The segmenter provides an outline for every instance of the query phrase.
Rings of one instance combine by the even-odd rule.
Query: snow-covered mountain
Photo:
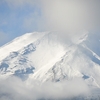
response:
[[[43,82],[48,81],[59,82],[63,80],[68,80],[76,78],[81,78],[87,83],[89,87],[95,88],[99,88],[100,86],[100,45],[99,47],[100,40],[100,36],[97,34],[91,34],[85,33],[81,36],[78,38],[76,42],[70,41],[69,40],[64,43],[60,42],[59,43],[59,39],[58,35],[53,32],[34,32],[32,33],[28,33],[15,39],[9,43],[4,45],[5,46],[0,47],[0,77],[5,77],[12,76],[12,75],[20,77],[23,80],[31,80],[35,79],[40,81]]]

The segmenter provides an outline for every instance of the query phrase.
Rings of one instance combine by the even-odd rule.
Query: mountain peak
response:
[[[48,33],[46,32],[34,32],[32,33],[27,33],[21,36],[16,38],[10,42],[1,47],[0,46],[0,51],[1,57],[0,55],[0,60],[5,58],[5,57],[9,55],[10,52],[14,52],[19,50],[28,45],[31,43],[35,42],[36,40],[42,37],[46,34]]]
[[[88,40],[90,44],[91,43],[91,39],[89,38],[88,33],[86,33],[79,37],[75,43],[71,42],[67,44],[67,41],[65,45],[59,42],[57,38],[58,34],[55,34],[55,32],[34,32],[32,33],[28,33],[15,39],[9,43],[5,45],[0,48],[0,55],[1,53],[0,60],[0,67],[1,75],[7,75],[5,76],[14,75],[19,77],[22,79],[34,79],[38,80],[42,82],[47,81],[52,81],[56,82],[64,80],[69,80],[78,77],[82,78],[85,81],[89,84],[92,83],[89,81],[93,80],[93,82],[92,86],[99,86],[100,84],[99,79],[96,77],[99,77],[99,70],[100,72],[99,63],[100,59],[98,59],[99,57],[99,55],[92,49],[88,43]]]

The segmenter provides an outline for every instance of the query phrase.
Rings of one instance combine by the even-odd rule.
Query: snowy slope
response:
[[[99,43],[99,36],[94,34],[88,34],[86,33],[78,38],[76,42],[69,42],[65,44],[60,43],[58,40],[58,35],[53,32],[35,32],[33,33],[28,33],[22,36],[15,39],[9,43],[5,45],[0,48],[0,74],[1,78],[3,76],[7,77],[10,75],[15,75],[21,78],[22,79],[27,79],[31,80],[35,79],[40,81],[42,82],[47,81],[51,81],[58,82],[64,80],[69,80],[78,77],[82,78],[90,86],[99,88],[100,84],[99,77],[100,79],[100,57],[99,48],[100,50]],[[96,40],[93,39],[94,35],[96,39]]]
[[[40,32],[36,32],[32,33],[26,33],[25,35],[18,37],[9,43],[1,47],[0,48],[0,56],[1,54],[0,59],[1,60],[8,56],[10,52],[12,52],[17,51],[31,43],[35,42],[37,39],[43,37],[41,36],[45,36],[43,35],[47,33],[46,32],[42,33],[44,32],[38,33]]]
[[[33,33],[25,34],[25,35],[18,38],[14,40],[10,43],[5,45],[6,46],[1,47],[0,51],[1,55],[1,65],[0,63],[1,74],[10,75],[14,74],[15,76],[17,73],[18,77],[20,73],[22,74],[21,77],[23,77],[23,73],[25,76],[25,74],[29,74],[34,73],[34,68],[35,70],[35,71],[42,67],[43,66],[50,62],[51,59],[55,59],[55,57],[61,57],[63,55],[64,51],[63,47],[57,43],[55,44],[53,40],[52,42],[53,37],[52,39],[52,33],[48,32],[40,33],[35,33],[37,32]],[[58,56],[58,48],[60,53]],[[7,51],[5,54],[5,50],[7,49]]]

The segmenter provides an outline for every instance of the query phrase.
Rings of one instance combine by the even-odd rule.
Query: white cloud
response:
[[[9,39],[8,35],[1,31],[0,34],[0,45],[1,45]]]
[[[37,27],[46,30],[51,30],[64,31],[62,32],[68,35],[72,35],[72,36],[77,34],[79,35],[82,31],[86,30],[88,31],[92,31],[99,30],[100,22],[100,12],[99,8],[100,4],[100,0],[95,0],[97,1],[91,0],[92,1],[80,0],[5,0],[11,8],[12,7],[22,7],[24,6],[29,7],[27,6],[38,7],[41,11],[41,17],[39,14],[37,17],[39,16],[41,18],[39,19],[38,19],[33,16],[33,20],[32,17],[30,22],[30,19],[28,23],[31,27],[31,23],[34,22],[35,19],[40,21],[41,22],[40,24],[37,20]],[[38,9],[37,12],[38,14]]]
[[[74,35],[75,34],[80,33],[80,31],[85,30],[91,31],[96,30],[99,28],[100,24],[100,18],[99,20],[100,14],[100,9],[99,11],[100,2],[99,0],[95,1],[93,0],[89,1],[79,0],[53,0],[55,1],[47,0],[42,0],[44,1],[43,4],[43,11],[44,15],[47,19],[47,20],[49,27],[50,28],[56,30],[62,31],[66,33],[67,35],[69,34],[70,36],[70,34]]]
[[[38,32],[38,28],[40,31],[39,26],[39,24],[41,20],[41,16],[39,16],[39,12],[35,11],[31,13],[30,14],[25,16],[23,22],[23,28],[30,32],[34,30],[36,31],[37,30]]]
[[[85,94],[89,93],[89,89],[85,83],[82,79],[75,79],[67,81],[60,82],[56,83],[48,82],[42,84],[38,82],[38,85],[36,81],[32,81],[30,84],[29,81],[21,81],[19,78],[15,77],[10,77],[7,79],[1,79],[0,82],[0,99],[5,100],[30,100],[44,98],[56,99],[67,98],[75,97],[81,95],[87,95]]]
[[[20,7],[24,6],[28,4],[29,5],[34,5],[34,4],[36,0],[3,0],[6,2],[8,2],[6,3],[10,6],[8,7]]]

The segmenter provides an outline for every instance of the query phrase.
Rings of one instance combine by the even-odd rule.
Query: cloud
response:
[[[10,7],[15,7],[13,8],[18,7],[22,7],[28,4],[29,5],[34,5],[34,4],[36,0],[16,0],[18,1],[14,0],[4,0],[9,6]]]
[[[99,0],[95,1],[93,0],[89,1],[79,0],[53,0],[55,1],[47,0],[42,0],[44,1],[43,4],[42,8],[43,10],[44,16],[45,16],[48,23],[48,27],[52,29],[62,31],[66,33],[68,35],[80,34],[82,30],[83,31],[86,30],[90,31],[97,30],[99,28],[100,24],[100,18],[99,20],[100,14],[100,9],[99,11],[100,2]]]
[[[39,28],[39,27],[41,23],[41,17],[40,13],[35,10],[34,12],[30,12],[30,14],[28,16],[26,15],[23,20],[23,28],[28,31],[31,32],[33,31],[34,28],[34,31],[38,31],[39,30],[40,32],[41,28]]]
[[[91,0],[92,1],[76,0],[53,0],[55,1],[49,0],[16,0],[18,1],[10,0],[5,0],[12,8],[12,6],[19,7],[29,7],[27,6],[36,7],[40,9],[38,10],[37,11],[38,14],[39,10],[40,10],[41,13],[41,17],[45,17],[44,18],[45,28],[49,30],[57,30],[65,32],[67,34],[76,34],[83,30],[95,30],[99,29],[100,23],[100,12],[99,8],[100,4],[100,0],[95,0],[97,1]],[[43,20],[42,18],[40,19]],[[40,16],[39,14],[38,16]],[[34,18],[33,19],[34,21]],[[42,25],[41,26],[42,28]]]
[[[29,26],[31,31],[34,25],[38,28],[35,29],[38,31],[44,30],[43,31],[49,30],[49,31],[53,30],[60,31],[64,36],[69,36],[73,37],[81,35],[85,32],[83,31],[90,31],[88,32],[95,31],[100,31],[99,29],[100,23],[100,12],[99,8],[100,4],[100,0],[95,0],[97,1],[91,0],[92,1],[82,0],[27,0],[29,1],[25,0],[5,0],[8,4],[11,7],[15,6],[16,7],[22,7],[26,5],[37,8],[40,10],[36,10],[35,13],[38,13],[38,15],[34,15],[34,12],[31,15],[31,17],[27,18],[25,21],[25,23],[28,23],[24,25],[25,27]],[[40,12],[42,14],[39,14]],[[36,19],[37,21],[34,20]],[[37,17],[34,17],[35,16]]]
[[[8,35],[1,31],[0,34],[0,44],[1,46],[4,42],[8,41],[9,37],[8,39]]]
[[[58,34],[60,38],[66,42],[66,39],[70,37],[71,39],[72,40],[79,37],[85,33],[100,32],[100,12],[100,8],[99,10],[100,4],[100,0],[95,0],[97,1],[91,0],[92,1],[80,0],[16,0],[18,1],[10,0],[5,0],[5,1],[12,9],[17,8],[23,9],[22,11],[26,9],[30,10],[28,11],[31,12],[23,16],[21,15],[19,15],[23,17],[23,19],[22,30],[26,30],[26,32],[37,31],[58,31]],[[32,11],[29,9],[28,8],[34,9]],[[17,18],[16,20],[18,20]]]
[[[54,99],[71,98],[76,97],[80,95],[85,95],[90,92],[89,91],[89,90],[87,86],[83,80],[81,79],[75,79],[67,81],[59,82],[58,83],[46,82],[41,84],[40,82],[35,81],[31,80],[33,81],[31,82],[27,80],[28,81],[23,81],[16,77],[10,77],[6,79],[0,79],[0,99],[3,100],[27,100],[44,99],[42,98],[47,99]]]

